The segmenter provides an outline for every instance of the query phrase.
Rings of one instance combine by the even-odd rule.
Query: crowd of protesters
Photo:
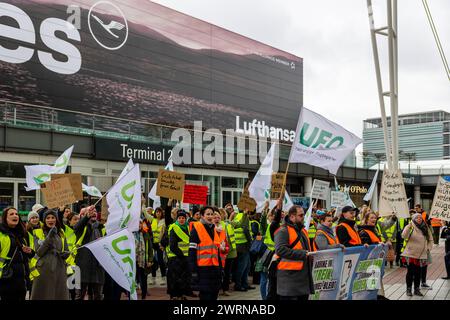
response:
[[[176,204],[170,199],[163,208],[142,207],[139,231],[135,232],[136,252],[136,280],[142,300],[151,294],[147,284],[156,285],[157,271],[161,274],[159,285],[167,287],[168,297],[173,300],[185,300],[189,297],[198,297],[202,300],[217,300],[219,295],[229,296],[231,291],[246,291],[255,289],[259,285],[261,299],[306,300],[314,291],[311,269],[311,252],[320,250],[335,249],[384,243],[388,245],[387,263],[392,267],[394,263],[407,269],[406,279],[407,295],[424,295],[419,289],[431,289],[426,282],[428,266],[431,262],[431,250],[441,237],[446,239],[445,260],[448,280],[450,275],[450,232],[447,227],[441,228],[441,222],[431,218],[418,204],[410,213],[410,218],[404,219],[395,216],[381,217],[364,204],[360,209],[347,206],[338,211],[313,207],[308,231],[305,227],[305,208],[293,205],[287,212],[280,209],[281,203],[270,209],[268,201],[260,212],[239,211],[231,202],[222,208],[211,206],[195,207],[189,212],[177,208]],[[84,245],[105,236],[104,221],[94,206],[84,207],[77,213],[68,208],[50,209],[36,203],[28,215],[26,224],[21,220],[17,210],[11,206],[3,210],[0,228],[0,300],[25,300],[27,296],[32,300],[119,300],[127,293],[107,274],[91,252]],[[80,287],[69,286],[67,278],[79,270],[81,277]],[[378,297],[383,300],[384,292],[382,284]]]

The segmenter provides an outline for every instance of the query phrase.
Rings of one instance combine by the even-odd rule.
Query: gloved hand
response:
[[[57,229],[55,225],[54,227],[52,227],[49,231],[48,236],[55,236],[57,233]]]

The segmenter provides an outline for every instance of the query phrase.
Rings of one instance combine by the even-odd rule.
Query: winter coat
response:
[[[77,254],[75,260],[76,265],[80,268],[81,276],[81,283],[104,284],[104,270],[103,268],[89,249],[85,248],[81,248],[77,250]],[[101,235],[101,230],[105,227],[98,223],[91,223],[89,216],[85,216],[75,225],[74,230],[78,241],[82,235],[86,226],[86,233],[81,244],[81,246],[86,244],[97,239],[94,235],[94,229],[97,229],[97,233]]]
[[[356,245],[350,244],[350,242],[351,238],[347,230],[344,226],[340,226],[338,225],[336,228],[336,235],[339,240],[339,243],[344,245],[346,247],[352,247]],[[357,232],[356,228],[355,227],[356,221],[352,220],[344,219],[346,218],[341,217],[339,221],[339,224],[343,223],[347,224]]]
[[[326,236],[320,232],[317,232],[316,231],[315,243],[317,247],[317,250],[324,250],[336,248],[340,248],[341,246],[342,245],[338,244],[334,233],[332,229],[322,224],[318,224],[317,229],[317,231],[321,230],[322,231],[324,232],[330,237],[336,241],[336,244],[334,244],[330,245],[328,240]]]
[[[289,233],[286,225],[293,227],[296,231],[303,248],[308,248],[309,238],[305,236],[299,227],[291,223],[287,216],[285,222],[286,224],[277,230],[274,241],[275,243],[275,252],[279,257],[294,260],[299,260],[304,262],[302,270],[277,270],[277,294],[281,296],[297,296],[308,295],[314,293],[314,286],[312,278],[312,269],[310,264],[310,260],[306,254],[308,250],[296,250],[289,248]]]
[[[192,288],[194,290],[205,292],[209,292],[213,293],[218,292],[221,286],[222,278],[222,271],[220,261],[219,262],[219,266],[197,266],[197,248],[195,245],[201,243],[197,232],[195,228],[192,228],[190,235],[189,262],[190,268],[193,274],[198,274],[198,281],[194,282]],[[215,227],[214,224],[204,224],[206,230],[211,239],[214,239],[214,231]]]
[[[169,241],[170,251],[176,255],[175,257],[170,257],[168,260],[167,287],[167,293],[172,297],[180,297],[184,295],[190,294],[192,290],[190,286],[191,282],[191,274],[188,261],[188,257],[184,256],[181,250],[178,245],[182,241],[173,229],[171,229],[169,237]],[[190,235],[183,230],[188,236]]]
[[[64,246],[63,248],[62,234],[52,233],[49,235],[44,233],[45,237],[45,240],[40,240],[35,235],[35,248],[38,259],[36,265],[36,267],[40,275],[33,281],[31,297],[31,300],[69,300],[69,293],[67,285],[67,276],[66,272],[67,266],[65,260],[69,257],[69,253],[66,240],[64,238]]]
[[[7,257],[11,258],[15,255],[13,260],[8,260],[4,263],[10,266],[5,268],[4,271],[8,268],[12,268],[13,274],[11,278],[7,279],[0,279],[0,296],[5,297],[16,297],[21,296],[25,299],[27,284],[29,280],[29,260],[35,255],[34,250],[29,254],[24,253],[18,245],[19,244],[30,247],[28,240],[28,235],[23,233],[19,225],[14,230],[0,223],[0,233],[5,236],[8,236],[10,240],[10,248]]]
[[[427,251],[432,249],[433,245],[433,237],[430,228],[427,228],[428,236],[428,242],[420,229],[412,222],[407,225],[403,231],[402,236],[407,242],[406,247],[401,255],[405,257],[413,258],[418,259],[427,259],[428,256]],[[413,231],[411,232],[411,227]]]

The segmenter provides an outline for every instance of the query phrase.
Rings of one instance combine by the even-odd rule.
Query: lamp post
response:
[[[410,168],[411,160],[415,161],[416,159],[416,153],[414,152],[406,152],[402,150],[400,150],[399,153],[400,156],[403,156],[408,159],[408,173],[410,176]]]

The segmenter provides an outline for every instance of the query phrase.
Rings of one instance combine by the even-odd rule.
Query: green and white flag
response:
[[[133,159],[129,159],[129,160],[124,168],[121,173],[117,181],[121,180],[123,177],[124,176],[132,169],[133,169],[134,165],[134,164],[132,160]]]
[[[285,191],[282,208],[282,210],[286,212],[294,205],[287,191]],[[269,209],[272,210],[276,205],[278,201],[279,200],[270,200]],[[270,194],[269,192],[268,198],[270,198]]]
[[[123,230],[99,239],[85,245],[92,253],[105,270],[118,285],[130,292],[130,296],[131,300],[137,300],[136,285],[135,279],[136,273],[136,267],[135,240],[134,236],[129,229],[123,229]]]
[[[259,212],[263,209],[265,201],[270,199],[271,181],[273,171],[273,167],[275,155],[276,144],[273,143],[270,149],[262,163],[258,171],[252,181],[248,189],[249,193],[249,196],[255,200],[257,204],[256,211]]]
[[[160,197],[156,195],[157,185],[157,180],[153,185],[153,186],[148,195],[149,198],[153,200],[153,208],[156,209],[156,208],[161,206],[161,202]],[[174,171],[173,162],[170,158],[167,164],[164,169],[165,170]]]
[[[141,180],[139,164],[135,164],[133,168],[120,179],[116,183],[109,191],[106,197],[109,214],[108,219],[105,225],[107,234],[111,234],[124,228],[128,228],[132,232],[139,230],[139,223],[141,211]]]
[[[43,183],[51,180],[51,174],[64,174],[66,170],[69,163],[74,146],[72,146],[65,151],[64,151],[62,155],[56,160],[53,166],[47,165],[39,165],[25,166],[27,187],[25,187],[26,191],[36,190],[40,189],[40,185]]]
[[[303,107],[298,121],[295,139],[292,145],[289,161],[291,163],[305,163],[322,168],[335,175],[341,165],[347,157],[363,140],[335,123],[316,113]]]
[[[82,190],[88,194],[95,197],[100,197],[101,199],[102,195],[100,191],[99,190],[99,189],[94,186],[88,186],[84,184],[82,184]]]

